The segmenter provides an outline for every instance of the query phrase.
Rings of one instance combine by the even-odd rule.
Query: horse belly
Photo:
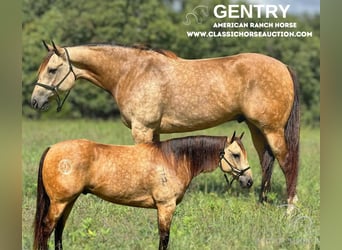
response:
[[[187,119],[180,119],[176,117],[168,117],[162,118],[161,124],[160,127],[160,133],[164,133],[185,132],[189,132],[191,131],[204,129],[217,126],[218,125],[230,120],[233,120],[233,116],[228,116],[216,118],[208,117],[194,117],[196,116],[190,117],[189,116],[185,118]]]
[[[109,189],[107,190],[101,189],[103,190],[92,190],[91,193],[103,199],[112,203],[129,206],[147,208],[156,208],[155,202],[150,194],[141,195],[137,195],[137,194],[133,192],[131,193],[126,191],[118,192],[113,192]]]
[[[118,204],[138,207],[155,208],[155,204],[152,196],[153,184],[150,180],[151,178],[149,175],[150,171],[149,167],[150,163],[143,149],[139,150],[135,150],[135,147],[116,147],[114,151],[99,151],[97,154],[99,157],[93,165],[92,170],[92,178],[89,180],[88,187],[89,192],[107,201]]]
[[[186,132],[196,130],[204,129],[216,126],[222,123],[235,119],[239,112],[238,112],[236,104],[230,104],[228,98],[217,99],[213,98],[209,99],[203,100],[202,103],[193,102],[189,102],[184,105],[179,104],[171,105],[163,114],[161,120],[160,129],[161,133]]]
[[[123,183],[119,181],[115,182],[115,179],[113,182],[99,183],[98,182],[96,186],[88,188],[88,192],[93,194],[99,197],[104,200],[108,201],[112,203],[130,206],[148,208],[155,208],[155,204],[150,191],[142,186],[135,185],[134,183]]]
[[[135,174],[130,172],[129,169],[127,172],[127,165],[123,166],[115,166],[107,167],[108,170],[101,173],[101,176],[93,177],[91,182],[88,186],[88,191],[93,194],[107,201],[118,204],[132,206],[151,208],[154,207],[154,202],[150,190],[150,186],[142,185],[140,179],[141,178],[140,173]]]

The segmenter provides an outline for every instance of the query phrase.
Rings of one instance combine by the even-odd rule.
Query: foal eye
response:
[[[48,71],[49,74],[55,74],[57,70],[57,68],[49,68]]]

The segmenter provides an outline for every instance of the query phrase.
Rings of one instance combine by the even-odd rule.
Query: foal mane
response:
[[[212,171],[218,166],[220,152],[224,149],[226,143],[227,137],[223,136],[190,136],[188,137],[172,139],[166,141],[160,142],[156,142],[153,144],[155,148],[157,148],[164,158],[173,168],[177,168],[179,162],[184,162],[188,165],[190,170],[193,177],[204,171]]]

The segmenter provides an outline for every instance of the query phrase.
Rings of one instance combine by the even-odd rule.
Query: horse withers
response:
[[[89,45],[61,47],[44,43],[49,53],[38,69],[38,82],[34,88],[31,100],[32,107],[41,110],[47,109],[51,99],[56,98],[60,110],[69,92],[75,84],[75,80],[82,78],[89,81],[111,93],[117,104],[124,124],[132,130],[135,143],[158,141],[161,133],[185,132],[208,128],[232,120],[245,121],[249,127],[254,145],[257,151],[262,169],[260,201],[265,201],[271,186],[271,178],[275,158],[285,175],[289,212],[297,199],[296,190],[298,173],[300,112],[299,103],[299,89],[297,79],[294,73],[288,66],[276,59],[262,54],[246,53],[225,57],[189,60],[178,57],[173,52],[140,47],[129,47],[114,45]],[[60,95],[63,91],[67,93],[64,98]]]
[[[73,140],[60,142],[46,149],[41,158],[38,175],[37,204],[34,226],[34,249],[44,250],[48,248],[48,240],[54,229],[55,233],[55,249],[62,249],[62,234],[66,220],[76,200],[80,194],[91,193],[105,200],[113,203],[137,207],[157,209],[159,233],[160,237],[159,249],[167,249],[169,239],[171,222],[177,204],[180,203],[192,179],[202,172],[211,172],[219,166],[223,172],[231,174],[233,178],[239,181],[242,187],[251,187],[253,182],[251,170],[249,166],[245,149],[241,141],[241,136],[236,138],[235,133],[231,138],[221,137],[198,136],[173,139],[162,142],[147,143],[130,146],[109,145],[101,144],[87,140]]]

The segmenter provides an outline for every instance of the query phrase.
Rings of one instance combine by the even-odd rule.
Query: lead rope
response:
[[[227,183],[228,189],[232,188],[231,187],[231,185],[234,179],[233,178],[231,182],[230,182],[227,175],[226,174],[225,172],[224,175],[224,176]]]

